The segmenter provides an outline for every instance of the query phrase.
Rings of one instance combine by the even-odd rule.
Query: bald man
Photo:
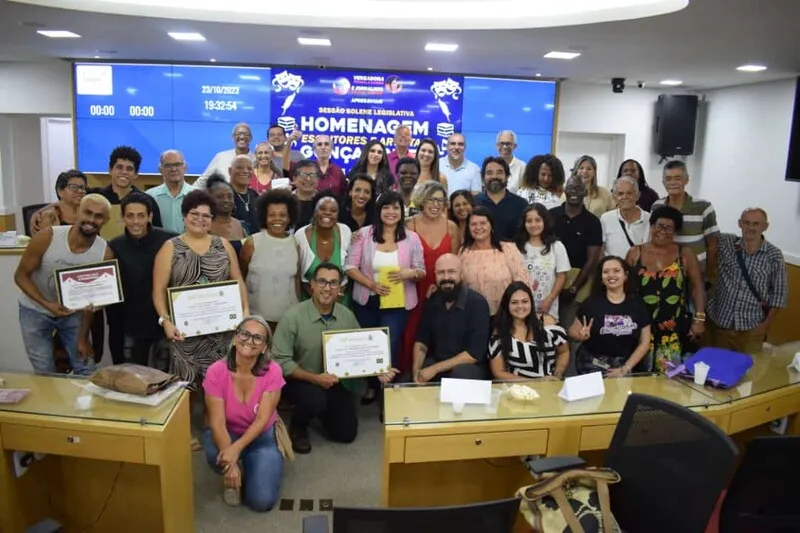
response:
[[[253,163],[247,154],[241,154],[235,156],[230,163],[228,170],[229,180],[234,191],[234,210],[232,215],[241,222],[249,234],[257,233],[260,224],[256,215],[256,201],[258,197],[258,193],[253,189],[249,187],[250,180],[253,174]]]
[[[21,332],[26,351],[34,371],[38,373],[52,373],[56,371],[53,353],[53,330],[57,332],[69,356],[70,364],[74,373],[86,375],[93,371],[92,350],[86,337],[92,317],[91,313],[66,308],[58,301],[53,270],[99,262],[114,257],[104,240],[98,234],[109,218],[110,201],[100,194],[90,194],[83,197],[79,205],[77,224],[70,226],[55,226],[43,230],[33,237],[24,252],[13,278],[22,293],[19,298],[19,315]]]
[[[435,263],[436,291],[426,302],[413,351],[412,374],[407,379],[419,383],[437,381],[444,377],[467,379],[488,379],[489,375],[486,360],[490,330],[490,319],[488,303],[483,296],[463,285],[461,281],[461,261],[455,254],[444,254]]]
[[[228,176],[228,168],[232,159],[238,155],[244,155],[249,156],[251,162],[255,161],[255,154],[251,151],[250,147],[252,140],[252,134],[250,126],[245,123],[240,123],[235,125],[232,133],[232,138],[234,142],[234,148],[222,151],[217,153],[202,174],[193,185],[197,188],[205,188],[206,181],[211,174],[217,172],[224,176]]]
[[[738,224],[741,230],[741,237],[731,234],[719,234],[717,242],[718,282],[710,297],[706,312],[710,323],[708,340],[711,345],[744,353],[754,354],[760,352],[766,336],[779,309],[786,307],[788,287],[786,267],[781,250],[766,240],[763,235],[769,226],[767,214],[762,208],[748,208],[741,214]]]

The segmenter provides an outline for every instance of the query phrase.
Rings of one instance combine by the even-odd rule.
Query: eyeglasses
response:
[[[203,213],[195,211],[189,211],[188,214],[191,218],[196,219],[202,219],[205,221],[210,221],[213,219],[213,215],[209,213]]]
[[[260,334],[255,334],[250,332],[246,330],[238,330],[237,335],[238,339],[243,342],[252,342],[253,344],[258,346],[263,345],[267,342],[267,336]]]
[[[442,198],[428,198],[425,203],[436,205],[444,205],[446,201]]]
[[[338,280],[315,279],[314,280],[321,288],[325,288],[329,287],[332,288],[336,288],[340,285],[340,281]]]
[[[498,142],[497,144],[500,146],[505,147],[509,147],[513,146],[514,143],[510,142]]]
[[[313,179],[318,177],[318,173],[314,172],[299,172],[295,175],[299,178]]]
[[[164,163],[163,162],[162,167],[168,169],[172,170],[173,169],[178,169],[184,166],[186,164],[185,163],[181,161],[182,162]]]
[[[82,185],[74,184],[69,184],[65,187],[72,192],[81,192],[81,191],[85,192],[86,190],[86,186]]]
[[[654,227],[656,231],[660,231],[666,234],[674,234],[675,232],[675,227],[658,223],[654,225]]]

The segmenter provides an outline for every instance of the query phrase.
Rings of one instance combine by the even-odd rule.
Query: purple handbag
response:
[[[699,350],[691,356],[685,359],[683,363],[666,372],[668,377],[678,376],[693,379],[694,369],[694,363],[703,362],[710,366],[707,382],[712,386],[727,389],[734,387],[739,384],[753,364],[753,358],[749,355],[721,348],[707,347]]]

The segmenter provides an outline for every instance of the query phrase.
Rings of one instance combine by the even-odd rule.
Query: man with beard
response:
[[[603,242],[602,226],[599,219],[585,208],[583,201],[586,194],[586,187],[581,178],[576,176],[568,180],[565,187],[566,203],[549,210],[552,217],[556,236],[563,244],[566,249],[572,269],[568,272],[565,286],[560,295],[559,320],[561,324],[572,324],[579,304],[588,296],[588,290],[591,286],[591,277],[600,258]]]
[[[253,167],[252,160],[246,155],[237,155],[230,163],[229,171],[230,183],[233,189],[234,195],[234,200],[233,217],[241,221],[248,234],[256,232],[259,225],[258,223],[255,204],[258,197],[256,191],[249,187],[250,179],[253,174]]]
[[[517,138],[515,132],[511,130],[503,130],[498,135],[496,141],[496,146],[498,150],[498,155],[508,163],[510,171],[508,182],[508,191],[516,193],[520,186],[526,165],[525,162],[515,157],[514,151],[517,147]]]
[[[448,253],[440,257],[435,263],[436,292],[427,300],[413,350],[412,375],[405,380],[420,383],[439,381],[442,377],[466,379],[488,379],[486,358],[490,328],[490,316],[488,303],[483,296],[461,284],[461,261],[456,255]]]
[[[507,190],[510,169],[508,164],[502,157],[488,157],[484,160],[481,172],[481,176],[485,191],[475,197],[476,204],[488,208],[492,213],[495,223],[494,230],[498,239],[502,241],[512,241],[518,232],[524,212],[529,205],[523,198]]]
[[[404,207],[404,214],[405,218],[413,216],[419,212],[419,206],[413,206],[411,201],[412,193],[417,183],[420,172],[420,162],[414,158],[408,157],[404,157],[399,159],[394,170],[398,180],[399,191],[403,199]]]
[[[217,153],[199,178],[194,183],[194,188],[205,188],[208,177],[215,172],[221,173],[223,176],[227,176],[227,171],[231,161],[238,155],[244,155],[249,157],[252,163],[255,159],[255,154],[251,151],[250,146],[252,139],[251,129],[247,123],[239,123],[234,126],[232,137],[234,141],[234,148],[222,151]],[[281,162],[278,160],[278,168],[281,168]]]
[[[440,158],[439,162],[440,170],[447,177],[448,188],[451,193],[460,190],[469,190],[476,196],[481,190],[480,170],[478,166],[464,157],[466,146],[466,140],[463,134],[459,133],[454,133],[447,139],[447,155]]]
[[[24,345],[33,369],[38,373],[55,373],[55,362],[53,356],[53,331],[57,332],[68,354],[73,371],[77,374],[91,374],[93,365],[89,361],[93,353],[86,336],[93,317],[91,312],[65,308],[58,300],[54,275],[54,270],[100,262],[113,256],[105,241],[99,237],[100,228],[109,220],[110,203],[104,196],[97,194],[88,194],[80,202],[77,224],[70,226],[55,226],[42,231],[32,238],[21,258],[13,279],[22,292],[19,298],[19,319]]]
[[[291,150],[292,143],[302,138],[302,133],[298,130],[293,131],[287,139],[286,130],[281,126],[277,124],[273,124],[267,129],[268,142],[272,145],[274,152],[274,160],[277,167],[282,168],[284,155],[286,150],[290,151],[291,170],[294,170],[294,164],[304,159],[303,154],[299,151],[295,150]]]

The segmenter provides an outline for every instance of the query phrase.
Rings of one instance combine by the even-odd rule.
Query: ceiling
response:
[[[543,77],[607,83],[611,77],[626,77],[630,88],[640,79],[653,86],[663,79],[682,79],[688,89],[704,89],[786,78],[800,73],[800,46],[797,42],[800,25],[800,0],[692,0],[686,9],[666,15],[615,22],[529,29],[479,30],[394,30],[296,27],[114,15],[41,7],[0,0],[0,61],[33,61],[45,58],[92,58],[99,55],[102,60],[207,61],[214,57],[218,63],[295,64],[406,70],[423,70],[530,77],[539,72]],[[84,36],[80,39],[49,39],[36,34],[37,29],[67,29]],[[176,42],[166,35],[166,31],[194,31],[205,35],[207,42]],[[300,46],[295,39],[299,36],[328,36],[334,44],[329,48]],[[459,43],[456,53],[427,53],[422,49],[428,41]],[[542,59],[542,55],[551,50],[581,51],[582,55],[573,61]],[[763,63],[770,67],[764,72],[752,74],[737,72],[734,67],[746,63]],[[407,10],[424,9],[424,3],[407,2]]]

